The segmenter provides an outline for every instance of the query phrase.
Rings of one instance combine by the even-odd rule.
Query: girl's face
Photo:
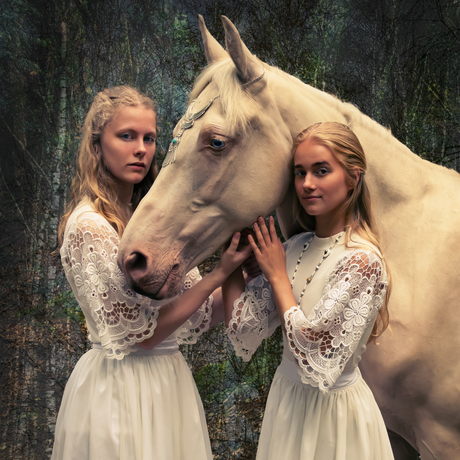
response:
[[[128,204],[131,200],[134,184],[140,183],[144,178],[149,170],[154,157],[156,144],[156,115],[153,110],[141,105],[139,106],[127,106],[118,110],[109,124],[105,126],[101,134],[100,143],[103,160],[109,171],[119,186],[120,197]]]
[[[327,147],[308,139],[298,145],[295,155],[294,167],[296,192],[302,206],[309,215],[316,217],[316,227],[317,233],[324,225],[332,231],[329,236],[342,231],[345,225],[345,217],[342,213],[341,207],[353,186],[347,178],[346,173],[341,164]]]

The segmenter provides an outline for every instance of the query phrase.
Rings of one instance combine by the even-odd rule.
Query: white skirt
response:
[[[296,365],[284,358],[276,373],[270,391],[264,416],[257,455],[257,460],[394,460],[392,450],[382,416],[371,391],[359,373],[341,388],[331,390],[324,395],[318,389],[302,383],[296,371],[294,376],[291,367]]]
[[[212,459],[212,455],[202,403],[189,368],[180,352],[160,356],[147,353],[133,353],[120,360],[106,359],[102,351],[94,349],[87,352],[78,362],[66,386],[57,421],[52,460],[199,460]]]

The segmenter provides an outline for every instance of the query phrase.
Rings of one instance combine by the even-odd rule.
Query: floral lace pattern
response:
[[[69,220],[61,250],[61,260],[68,280],[85,315],[90,314],[97,326],[98,338],[108,358],[120,359],[135,350],[135,344],[152,336],[156,327],[160,307],[156,301],[136,293],[130,289],[117,263],[119,239],[115,231],[103,217],[94,212],[84,212],[75,219]],[[191,322],[190,329],[199,330],[195,335],[197,337],[209,327],[212,301],[212,296],[200,308],[185,325]],[[183,289],[188,289],[201,279],[198,270],[194,269],[186,277]],[[202,328],[199,323],[200,319],[206,323]]]
[[[271,291],[270,284],[263,274],[248,283],[246,290],[234,303],[232,314],[232,318],[226,331],[229,338],[233,345],[236,355],[241,357],[245,361],[249,361],[253,354],[264,339],[270,336],[280,323]]]
[[[234,348],[236,355],[241,357],[245,361],[249,361],[252,356],[258,347],[265,338],[269,337],[280,324],[279,318],[273,298],[270,284],[264,275],[260,275],[249,282],[246,289],[234,303],[232,313],[232,317],[226,332]],[[293,237],[283,244],[286,251],[301,234]]]
[[[188,320],[182,327],[178,329],[178,344],[194,344],[203,333],[209,330],[212,317],[212,310],[213,298],[212,294]],[[197,267],[188,272],[185,279],[183,292],[189,289],[199,282],[202,278]]]
[[[383,304],[387,286],[386,274],[379,257],[370,251],[356,249],[340,260],[330,277],[322,297],[307,318],[297,305],[287,311],[284,316],[289,346],[301,370],[302,381],[325,392],[329,390],[343,371],[347,362],[356,350],[360,340],[369,325],[374,323],[378,312]]]
[[[299,307],[294,306],[284,314],[287,340],[290,349],[298,363],[302,381],[325,392],[329,390],[343,371],[347,362],[356,350],[363,335],[374,323],[379,310],[383,304],[387,287],[387,277],[381,260],[373,251],[356,248],[345,255],[337,264],[329,277],[321,298],[307,317]],[[248,283],[246,289],[235,302],[227,333],[235,349],[236,354],[245,361],[249,360],[264,338],[269,337],[280,323],[268,280],[262,275]],[[295,242],[296,236],[284,244],[286,249]]]

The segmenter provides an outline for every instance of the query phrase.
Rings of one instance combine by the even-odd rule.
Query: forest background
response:
[[[57,246],[57,224],[68,199],[67,191],[74,169],[74,160],[83,119],[95,94],[106,87],[129,83],[155,98],[158,108],[158,165],[162,160],[175,125],[185,109],[188,94],[205,61],[196,14],[202,14],[211,33],[224,44],[221,13],[233,20],[248,48],[265,62],[277,66],[305,82],[355,104],[360,110],[391,130],[396,137],[424,159],[460,170],[460,15],[459,0],[71,0],[1,0],[0,5],[0,311],[0,459],[49,459],[56,417],[66,381],[77,360],[89,348],[84,319],[63,274],[59,258],[53,252]],[[215,459],[253,459],[269,385],[281,355],[281,333],[266,341],[248,364],[235,357],[220,326],[207,333],[198,345],[182,348],[195,377],[205,408]],[[215,263],[217,254],[199,267],[204,275]]]

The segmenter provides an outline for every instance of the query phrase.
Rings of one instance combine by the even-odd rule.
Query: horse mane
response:
[[[189,97],[189,103],[198,97],[201,92],[212,82],[218,87],[220,103],[225,114],[228,132],[230,136],[235,136],[239,133],[244,135],[251,126],[251,122],[256,122],[259,116],[260,110],[259,104],[252,96],[250,88],[244,89],[238,77],[235,65],[232,60],[229,58],[210,65],[203,70],[197,79]],[[299,93],[308,92],[308,98],[314,103],[325,105],[335,109],[345,118],[347,126],[354,131],[358,128],[362,128],[369,132],[374,134],[387,144],[394,144],[394,150],[408,158],[422,160],[392,135],[391,130],[381,125],[365,114],[351,103],[340,100],[337,96],[320,90],[308,84],[276,67],[269,65],[259,60],[260,66],[266,68],[267,76],[271,73],[285,80],[288,85],[298,89]],[[457,173],[443,166],[440,171],[453,175],[457,178]],[[432,169],[437,169],[437,166],[425,161],[423,166]]]
[[[212,81],[217,85],[221,104],[225,113],[230,135],[233,135],[239,131],[245,131],[250,126],[250,122],[257,114],[259,108],[257,103],[248,90],[243,89],[237,75],[236,68],[231,59],[229,58],[207,66],[201,73],[197,79],[189,97],[189,105]],[[333,107],[344,116],[351,130],[357,124],[374,131],[385,138],[394,139],[390,130],[380,125],[362,112],[351,103],[342,101],[338,97],[315,88],[278,68],[259,61],[262,66],[289,82],[290,85],[294,84],[301,91],[308,90],[310,95],[323,103]]]
[[[299,79],[287,73],[276,67],[271,67],[271,70],[279,76],[290,82],[291,86],[293,83],[299,87],[299,91],[301,90],[305,91],[305,89],[309,90],[309,95],[328,106],[334,108],[345,117],[348,126],[351,130],[358,125],[371,130],[386,138],[393,139],[390,129],[384,127],[362,112],[354,104],[342,100],[330,93],[325,92],[303,82]]]
[[[229,134],[233,136],[240,132],[244,133],[249,128],[251,121],[258,117],[259,106],[248,89],[244,89],[238,78],[235,66],[230,58],[210,65],[203,70],[199,76],[189,96],[189,104],[198,97],[201,92],[213,81],[218,88],[220,101],[222,108],[226,116],[226,122]],[[261,61],[261,66],[264,65]]]

